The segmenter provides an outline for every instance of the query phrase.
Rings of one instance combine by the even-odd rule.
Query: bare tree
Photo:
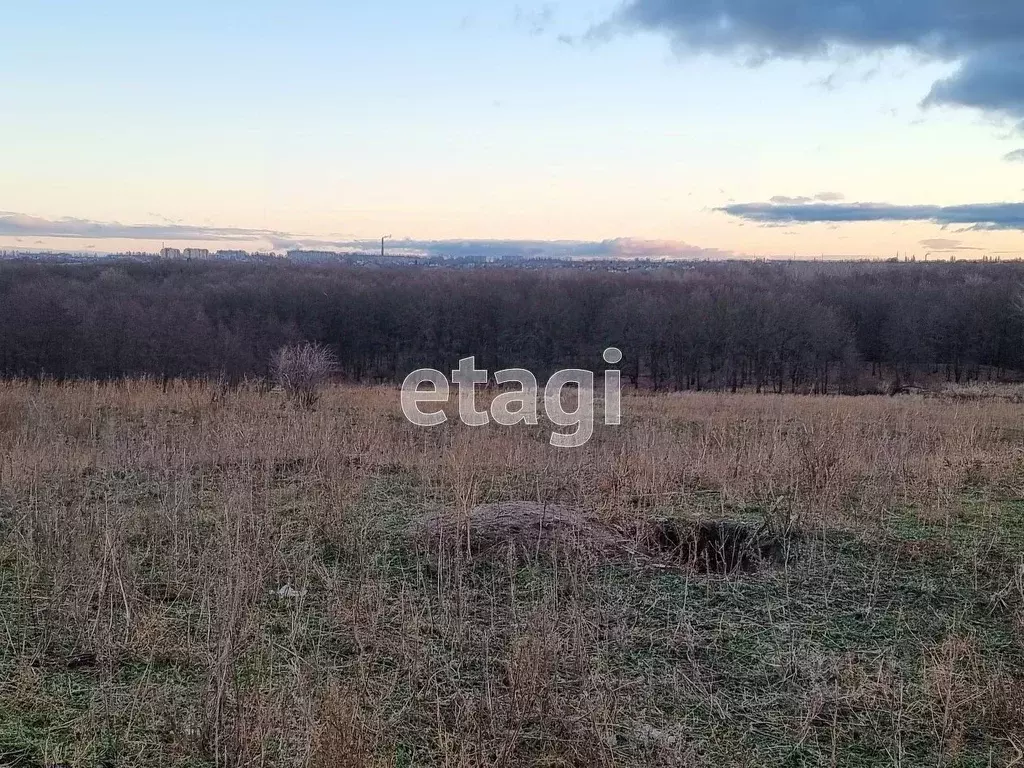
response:
[[[271,372],[276,385],[281,388],[292,401],[307,408],[315,404],[319,398],[321,388],[326,384],[330,377],[338,368],[338,363],[333,353],[323,345],[311,343],[287,345],[277,350],[271,358]]]

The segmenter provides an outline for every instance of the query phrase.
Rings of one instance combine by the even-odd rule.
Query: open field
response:
[[[624,397],[624,426],[601,427],[585,448],[560,452],[547,445],[550,428],[416,428],[403,421],[395,389],[332,388],[313,410],[295,409],[272,392],[179,382],[164,390],[152,383],[0,385],[0,765],[17,766],[613,766],[998,766],[1024,763],[1024,407],[1017,398],[820,397],[693,394]],[[750,572],[706,573],[643,556],[643,530],[662,520],[735,520],[785,536],[786,556]],[[592,514],[595,527],[633,544],[612,554],[580,541],[479,551],[467,522],[476,505],[506,501],[548,502]],[[421,534],[416,522],[439,509],[458,534],[440,542]]]

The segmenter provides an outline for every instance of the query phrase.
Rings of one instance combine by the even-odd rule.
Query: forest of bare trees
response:
[[[611,345],[622,348],[624,382],[660,390],[748,389],[771,392],[852,393],[877,390],[877,383],[941,377],[955,382],[1016,377],[1024,368],[1024,316],[1020,310],[1024,264],[823,264],[706,263],[624,273],[597,269],[371,269],[282,265],[117,263],[72,265],[9,262],[0,266],[0,375],[7,377],[86,378],[222,376],[232,380],[267,374],[274,351],[299,340],[323,344],[335,354],[340,374],[359,382],[396,382],[417,367],[455,368],[460,357],[474,355],[484,368],[527,367],[541,376],[562,366],[602,370],[601,351]]]

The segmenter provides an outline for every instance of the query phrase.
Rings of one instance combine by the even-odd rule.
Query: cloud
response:
[[[734,258],[738,255],[730,251],[700,247],[678,241],[662,240],[650,240],[627,238],[617,238],[594,243],[579,243],[570,248],[570,255],[575,256],[587,256],[603,258],[641,258],[664,259],[723,259]]]
[[[802,196],[795,197],[781,196],[773,196],[770,200],[771,204],[782,205],[801,205],[813,202],[813,198]]]
[[[1003,159],[1007,162],[1024,162],[1024,149],[1020,149],[1009,152],[1005,155]]]
[[[0,212],[0,236],[23,236],[92,239],[104,240],[109,239],[157,240],[176,241],[234,241],[251,242],[282,234],[259,229],[214,227],[174,224],[126,225],[114,222],[104,222],[75,218],[48,219],[10,212]]]
[[[816,201],[823,202],[832,202],[844,200],[845,196],[841,193],[829,192],[822,192],[813,197],[799,196],[795,197],[781,196],[775,196],[769,199],[772,204],[786,205],[799,205],[811,203]]]
[[[932,238],[919,241],[919,243],[934,252],[944,252],[970,250],[982,250],[976,247],[963,245],[963,241],[955,239],[943,238]]]
[[[619,12],[589,33],[593,39],[604,39],[624,31],[651,31],[667,35],[679,53],[707,52],[736,56],[753,65],[774,59],[826,59],[838,56],[901,50],[934,60],[960,62],[960,69],[950,77],[937,83],[924,103],[968,106],[1024,119],[1024,3],[1009,0],[630,0]]]
[[[743,203],[725,206],[715,210],[749,221],[766,225],[785,225],[807,223],[834,222],[839,223],[893,221],[899,222],[928,221],[942,225],[954,225],[987,230],[1024,230],[1024,203],[985,203],[948,206],[922,205],[895,205],[884,203],[816,203],[782,204],[769,202],[765,203]]]

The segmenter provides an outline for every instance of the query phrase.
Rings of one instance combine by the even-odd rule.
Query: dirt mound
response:
[[[567,506],[529,502],[505,502],[479,505],[465,513],[446,511],[429,515],[414,526],[414,533],[432,546],[456,546],[473,555],[486,555],[511,548],[523,555],[548,554],[557,551],[582,552],[609,558],[629,553],[632,542],[611,526],[604,523],[595,516]]]
[[[554,553],[585,554],[602,561],[628,559],[635,565],[712,573],[752,572],[767,564],[781,564],[788,555],[784,538],[770,535],[763,529],[738,522],[718,521],[648,520],[621,528],[605,523],[592,514],[567,506],[520,501],[478,505],[464,512],[450,510],[433,513],[415,522],[411,530],[414,538],[433,550],[455,549],[474,557],[485,557],[512,551],[520,557],[549,556]]]

